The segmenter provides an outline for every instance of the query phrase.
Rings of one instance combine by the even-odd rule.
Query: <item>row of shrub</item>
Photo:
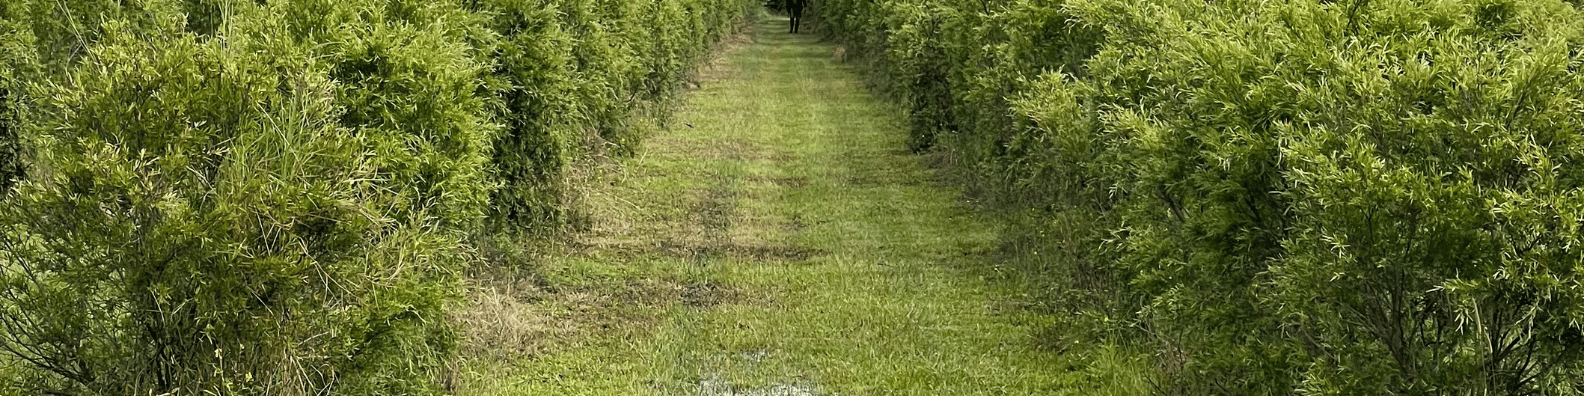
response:
[[[742,0],[11,0],[0,2],[0,394],[124,395],[143,394],[419,395],[445,393],[443,379],[457,340],[445,314],[460,292],[459,272],[481,261],[472,241],[493,231],[550,228],[566,220],[565,185],[570,160],[589,153],[630,151],[638,136],[624,122],[637,105],[662,100],[752,3]]]
[[[1019,225],[1006,239],[1021,255],[1021,276],[1046,279],[1048,306],[1063,313],[1067,341],[1134,345],[1154,352],[1158,391],[1174,394],[1584,394],[1584,85],[1584,12],[1564,0],[822,0],[816,9],[827,32],[853,48],[879,88],[910,106],[913,148],[949,158],[972,188]]]

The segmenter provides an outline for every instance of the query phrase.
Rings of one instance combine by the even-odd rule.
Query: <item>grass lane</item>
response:
[[[567,250],[538,254],[527,275],[480,283],[473,322],[494,324],[467,341],[486,348],[515,345],[524,352],[493,355],[474,351],[458,371],[459,394],[612,394],[708,395],[751,394],[771,389],[841,395],[960,395],[1137,393],[1145,391],[1138,379],[1100,374],[1134,371],[1127,359],[1109,359],[1104,366],[1073,361],[1041,346],[1033,336],[1051,325],[1050,319],[1016,308],[1013,289],[984,281],[983,272],[992,270],[998,229],[961,200],[961,193],[934,182],[934,174],[905,149],[902,112],[868,94],[852,69],[832,58],[836,48],[805,34],[785,34],[785,19],[767,19],[755,25],[755,33],[702,72],[701,85],[663,130],[650,137],[638,155],[604,174],[583,199],[592,223]],[[519,340],[498,345],[475,341],[507,333]]]

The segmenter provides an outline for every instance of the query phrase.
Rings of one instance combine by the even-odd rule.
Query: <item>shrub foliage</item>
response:
[[[559,196],[569,158],[596,145],[636,143],[620,124],[635,101],[660,99],[746,6],[737,0],[563,1],[248,0],[22,1],[0,5],[0,272],[0,394],[438,394],[456,339],[444,316],[459,289],[458,274],[479,260],[469,240],[493,226],[548,227],[567,209]]]
[[[1026,272],[1054,274],[1053,305],[1076,313],[1067,332],[1117,335],[1109,341],[1142,343],[1158,351],[1164,392],[1187,394],[1578,394],[1584,385],[1584,280],[1582,164],[1573,163],[1584,149],[1584,13],[1561,0],[1192,1],[1120,0],[824,0],[818,9],[829,32],[859,50],[880,86],[912,107],[914,148],[939,150],[975,177],[973,187],[1025,226],[1008,238],[1030,257]]]

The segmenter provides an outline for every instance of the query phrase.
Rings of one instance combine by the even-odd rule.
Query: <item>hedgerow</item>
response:
[[[26,27],[8,20],[0,20],[0,67],[10,72],[0,76],[0,196],[4,195],[16,179],[23,177],[21,162],[21,150],[18,133],[22,128],[24,111],[25,76],[36,73],[37,64],[32,52],[32,36]],[[9,10],[0,10],[0,15],[5,15]]]
[[[1580,164],[1584,51],[1584,17],[1573,5],[1557,0],[1234,1],[1075,0],[957,1],[951,0],[825,1],[819,9],[832,34],[868,52],[882,85],[913,106],[915,144],[954,157],[975,188],[1024,226],[1008,237],[1032,263],[1024,271],[1050,275],[1056,289],[1051,305],[1075,313],[1064,333],[1105,334],[1100,341],[1136,343],[1156,349],[1167,393],[1460,394],[1578,394],[1584,372],[1584,294],[1580,294]]]
[[[743,11],[749,2],[736,0],[667,0],[645,1],[585,0],[491,0],[476,2],[475,9],[490,17],[489,26],[501,36],[492,49],[496,61],[494,76],[502,87],[497,93],[502,133],[496,144],[495,162],[503,187],[495,192],[495,215],[510,224],[527,225],[557,224],[567,220],[564,177],[572,158],[592,152],[631,153],[639,137],[625,124],[629,114],[639,102],[657,101],[675,89],[685,76],[687,67],[697,61]]]
[[[445,312],[456,300],[462,271],[483,261],[471,242],[495,227],[548,228],[568,209],[560,197],[570,158],[613,144],[636,143],[620,124],[636,100],[659,100],[745,6],[734,0],[656,0],[646,4],[680,11],[659,20],[618,1],[189,0],[99,1],[7,1],[0,9],[0,177],[0,329],[0,394],[441,394],[457,340]],[[662,74],[642,69],[650,48],[669,48]],[[649,23],[672,25],[658,34]]]

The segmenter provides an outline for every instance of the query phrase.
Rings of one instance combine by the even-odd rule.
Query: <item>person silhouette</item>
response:
[[[807,0],[787,0],[787,10],[791,18],[790,21],[790,33],[798,33],[800,23],[803,18],[803,13]]]

